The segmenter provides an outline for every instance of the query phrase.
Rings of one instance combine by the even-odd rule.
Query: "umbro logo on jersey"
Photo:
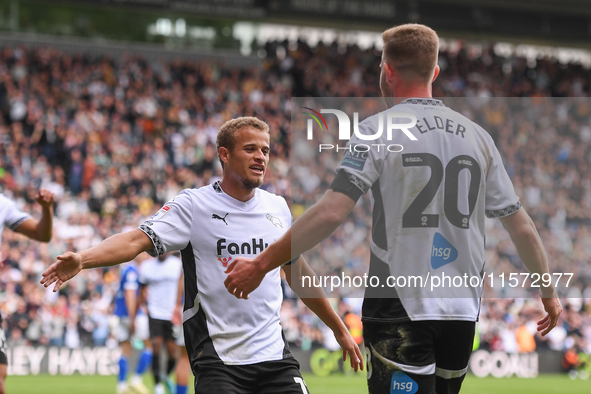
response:
[[[221,220],[227,225],[229,224],[225,220],[229,213],[225,213],[227,214],[223,217],[220,216],[214,213],[212,216],[212,219],[216,219]]]
[[[281,227],[282,229],[282,223],[279,218],[269,214],[266,214],[266,218],[276,227]]]

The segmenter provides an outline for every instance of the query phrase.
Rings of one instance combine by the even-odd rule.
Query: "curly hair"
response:
[[[233,150],[235,143],[235,132],[244,127],[251,127],[270,134],[269,127],[267,123],[255,117],[246,116],[248,117],[241,117],[229,120],[223,124],[218,133],[216,141],[216,150],[223,169],[224,164],[219,155],[220,147],[224,147],[230,151]]]

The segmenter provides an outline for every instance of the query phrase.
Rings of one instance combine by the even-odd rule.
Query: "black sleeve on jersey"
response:
[[[284,266],[291,265],[291,264],[296,262],[301,256],[302,255],[299,255],[297,256],[288,262],[284,264]]]
[[[346,171],[342,170],[337,173],[337,175],[330,186],[330,188],[333,190],[344,194],[351,198],[353,201],[357,202],[360,197],[367,191],[367,187],[365,185],[358,185],[358,178],[354,176],[349,174]],[[362,186],[365,190],[361,190],[360,186]]]

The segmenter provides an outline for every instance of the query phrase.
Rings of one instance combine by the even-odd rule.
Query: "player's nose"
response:
[[[260,150],[257,150],[255,155],[255,159],[261,161],[259,162],[264,162],[265,158],[265,155],[263,151],[259,149]]]

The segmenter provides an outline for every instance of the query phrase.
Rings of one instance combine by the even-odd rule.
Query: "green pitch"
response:
[[[462,389],[462,394],[587,394],[591,393],[591,380],[586,381],[569,379],[567,375],[542,375],[534,379],[519,379],[515,378],[503,379],[487,378],[483,379],[467,376]],[[115,394],[116,376],[60,376],[40,375],[38,376],[9,376],[6,385],[7,393],[12,394]],[[327,377],[317,377],[306,373],[304,376],[311,394],[367,394],[365,375],[364,373],[353,376],[334,375]],[[146,377],[146,383],[150,379]]]

